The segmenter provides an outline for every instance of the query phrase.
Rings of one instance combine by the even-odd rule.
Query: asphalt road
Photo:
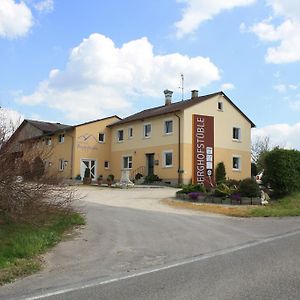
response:
[[[237,247],[218,253],[212,253],[208,256],[194,258],[191,260],[183,261],[176,265],[159,270],[153,270],[148,273],[139,274],[130,278],[123,277],[114,282],[92,283],[86,287],[78,287],[73,290],[43,298],[48,300],[111,299],[117,300],[126,299],[138,300],[149,299],[229,299],[293,299],[298,300],[300,296],[300,256],[299,252],[300,238],[300,232],[291,236],[278,237],[274,240],[245,245],[241,250]]]
[[[272,286],[278,297],[282,294],[288,296],[288,290],[291,296],[278,299],[300,299],[299,283],[299,254],[300,242],[298,233],[287,237],[286,233],[297,232],[300,228],[300,218],[287,218],[275,219],[271,218],[245,219],[223,217],[206,214],[173,211],[160,206],[159,199],[175,194],[173,189],[134,191],[91,190],[83,204],[87,214],[87,226],[73,238],[61,243],[45,256],[46,267],[43,271],[0,288],[0,299],[34,299],[58,293],[50,299],[177,299],[236,299],[245,299],[243,294],[255,291],[260,294],[254,299],[264,299],[264,285],[269,294]],[[274,240],[269,238],[274,236],[281,237]],[[145,271],[144,275],[135,275]],[[124,203],[119,201],[124,198]]]

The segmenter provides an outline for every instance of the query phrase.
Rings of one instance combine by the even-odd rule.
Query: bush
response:
[[[109,181],[113,182],[115,177],[113,174],[109,174],[107,177],[107,181]]]
[[[157,176],[159,175],[153,174],[151,175],[149,175],[145,177],[145,183],[151,183],[159,181],[161,181],[161,179]]]
[[[35,179],[39,179],[43,176],[45,171],[45,167],[43,162],[41,158],[38,156],[34,159],[32,167],[32,175]]]
[[[221,183],[217,185],[214,192],[214,195],[218,197],[227,197],[231,195],[232,194],[237,192],[237,188],[228,186],[224,183]]]
[[[140,173],[137,173],[135,176],[135,180],[138,180],[142,178],[144,176]]]
[[[203,195],[203,193],[199,192],[192,192],[188,193],[189,198],[194,201],[199,199],[198,198],[198,197]]]
[[[187,185],[182,185],[182,189],[176,193],[187,194],[194,192],[200,192],[205,193],[206,191],[205,187],[203,186],[205,185],[197,184],[191,184]]]
[[[258,184],[252,178],[249,178],[245,179],[240,182],[238,190],[241,195],[241,196],[246,197],[254,198],[260,196],[260,190]]]
[[[26,160],[22,160],[22,162],[20,164],[20,170],[19,174],[23,177],[24,180],[28,180],[32,179],[32,174],[29,162]]]
[[[223,162],[219,162],[221,163],[218,163],[216,169],[216,173],[215,178],[216,176],[216,182],[217,184],[224,183],[226,180],[226,173],[225,166]]]
[[[275,195],[280,196],[286,195],[296,191],[300,191],[300,151],[294,150],[288,150],[276,148],[271,151],[266,153],[264,159],[264,167],[265,165],[264,175],[262,179],[264,184],[267,186],[270,185],[273,190]]]

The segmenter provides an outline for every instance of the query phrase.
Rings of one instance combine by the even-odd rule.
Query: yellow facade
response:
[[[228,178],[240,180],[251,176],[250,150],[251,146],[251,126],[255,125],[244,115],[239,110],[223,93],[218,93],[204,101],[193,102],[190,106],[167,113],[155,115],[130,121],[122,121],[116,116],[111,117],[70,127],[66,130],[51,135],[51,145],[47,145],[43,142],[44,147],[51,150],[51,155],[48,159],[50,172],[57,172],[65,178],[83,178],[85,169],[89,167],[92,171],[92,179],[95,180],[101,174],[105,180],[110,173],[114,175],[116,180],[120,180],[122,170],[129,170],[131,179],[135,179],[135,174],[140,173],[144,176],[155,174],[165,182],[173,184],[182,183],[191,183],[193,171],[193,115],[204,115],[214,117],[214,169],[219,162],[224,162]],[[239,138],[233,138],[233,127],[237,132]],[[166,131],[167,123],[170,128]],[[41,137],[45,140],[50,137]],[[63,141],[60,139],[63,133]]]

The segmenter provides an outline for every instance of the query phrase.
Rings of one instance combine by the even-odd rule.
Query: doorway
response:
[[[90,170],[90,175],[92,180],[95,180],[96,174],[96,160],[90,159],[81,159],[80,173],[81,179],[83,179],[86,168],[89,168]]]
[[[147,165],[147,176],[150,176],[154,174],[154,153],[148,153],[147,155],[146,153]]]

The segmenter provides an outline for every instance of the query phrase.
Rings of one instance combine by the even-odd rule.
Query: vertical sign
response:
[[[214,182],[214,173],[213,175],[214,167],[214,117],[210,116],[198,115],[193,114],[193,184],[199,184],[212,185]]]

